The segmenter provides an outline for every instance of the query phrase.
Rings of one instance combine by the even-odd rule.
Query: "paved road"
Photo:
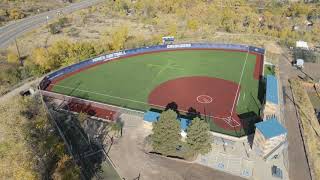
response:
[[[15,38],[22,35],[24,33],[31,30],[36,28],[46,23],[47,21],[47,17],[49,17],[49,20],[58,17],[58,13],[56,12],[60,11],[63,14],[68,14],[77,10],[78,10],[89,7],[95,4],[102,2],[104,0],[85,0],[78,3],[75,3],[69,6],[62,8],[46,12],[17,21],[9,24],[0,28],[0,48],[4,48]]]
[[[296,77],[303,74],[293,68],[292,67],[288,59],[285,58],[285,57],[280,60],[280,79],[283,86],[284,107],[284,111],[285,125],[288,130],[288,140],[289,144],[288,147],[289,169],[289,176],[290,180],[311,180],[310,173],[308,166],[305,152],[303,142],[299,128],[299,123],[295,107],[292,101],[292,95],[288,80],[289,78]]]

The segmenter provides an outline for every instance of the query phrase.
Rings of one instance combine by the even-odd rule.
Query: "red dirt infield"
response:
[[[200,76],[195,76],[191,77],[184,77],[167,81],[163,83],[158,86],[149,94],[148,101],[149,105],[160,106],[165,107],[168,103],[175,102],[178,106],[179,111],[183,112],[187,112],[190,107],[194,108],[203,115],[209,116],[213,117],[215,124],[222,128],[226,130],[239,130],[242,128],[240,120],[236,112],[233,112],[233,121],[227,123],[224,118],[229,117],[235,97],[238,85],[230,81],[212,77]]]

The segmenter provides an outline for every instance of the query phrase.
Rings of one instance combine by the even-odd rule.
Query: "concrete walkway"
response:
[[[287,138],[289,143],[288,146],[289,171],[289,178],[292,180],[311,180],[310,173],[305,152],[300,130],[299,127],[299,121],[297,116],[295,107],[292,101],[292,95],[288,79],[296,77],[300,75],[300,71],[296,70],[291,66],[290,62],[291,60],[284,57],[279,61],[280,75],[280,79],[283,87],[284,107],[284,111],[285,125],[288,131],[288,135]]]
[[[151,133],[150,129],[145,128],[142,117],[122,113],[121,118],[124,122],[123,137],[115,140],[115,144],[112,146],[109,154],[121,178],[125,178],[127,180],[136,178],[140,176],[140,180],[244,180],[243,178],[219,171],[194,163],[187,163],[180,160],[176,160],[167,158],[157,155],[147,153],[143,151],[144,142],[144,138]]]
[[[5,94],[1,96],[0,97],[0,102],[9,100],[11,98],[19,94],[21,91],[29,89],[30,87],[34,85],[37,86],[41,79],[42,78],[37,78],[37,79],[27,82],[16,88]]]
[[[231,146],[226,146],[215,144],[213,146],[212,151],[205,155],[199,155],[196,161],[198,163],[209,167],[215,169],[239,176],[249,179],[260,180],[278,180],[278,178],[272,176],[271,171],[271,167],[274,165],[278,167],[282,170],[283,174],[283,179],[288,179],[288,174],[286,171],[283,161],[284,156],[279,156],[279,158],[271,160],[267,162],[260,157],[256,156],[255,152],[251,150],[250,145],[246,142],[236,142]]]

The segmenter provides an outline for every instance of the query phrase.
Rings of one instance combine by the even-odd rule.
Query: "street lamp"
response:
[[[49,30],[49,26],[48,21],[50,17],[48,16],[46,16],[46,22],[48,30],[49,33],[50,31]]]

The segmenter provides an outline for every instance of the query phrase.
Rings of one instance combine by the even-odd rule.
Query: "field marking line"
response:
[[[226,118],[221,119],[223,120],[231,127],[237,127],[241,125],[240,123],[235,120],[231,117],[231,118],[228,117]],[[232,125],[230,120],[229,120],[230,118],[233,122],[234,124],[234,121],[236,125]]]
[[[166,108],[165,106],[164,106],[153,104],[148,103],[134,100],[126,98],[119,97],[106,94],[96,92],[87,90],[79,89],[75,89],[71,87],[55,84],[51,84],[49,85],[60,87],[65,89],[69,89],[71,90],[84,92],[89,93],[95,94],[99,95],[113,98],[117,99],[121,99],[124,100],[138,103],[142,104],[149,105],[157,107]],[[209,115],[209,117],[217,119],[221,119],[222,120],[228,118],[229,116],[226,117],[212,116]],[[177,109],[182,112],[186,113],[189,112],[181,109]],[[66,95],[69,96],[71,97],[71,95]],[[95,102],[94,100],[93,102]]]
[[[147,68],[148,66],[151,67],[156,67],[162,69],[166,69],[164,70],[168,69],[179,70],[185,70],[183,68],[179,68],[171,66],[170,67],[171,64],[170,63],[168,64],[164,65],[166,66],[154,64],[147,64]]]
[[[176,67],[174,67],[178,65],[174,63],[173,63],[168,60],[167,59],[167,63],[165,65],[161,65],[149,63],[147,64],[147,68],[148,66],[151,67],[156,67],[162,69],[167,69],[180,70],[184,70],[184,68]]]
[[[151,83],[154,83],[158,76],[160,76],[160,73],[161,75],[164,71],[172,69],[170,70],[179,70],[181,71],[185,69],[183,68],[178,68],[171,65],[173,64],[168,61],[166,65],[151,64],[151,63],[145,65],[148,67],[155,67],[160,69],[156,74],[152,80]],[[141,91],[135,95],[142,93],[146,91],[148,91],[147,87],[146,89],[143,90],[145,91]]]
[[[167,63],[164,65],[151,64],[147,64],[147,66],[155,67],[160,68],[160,69],[154,77],[152,81],[153,83],[154,81],[154,80],[164,72],[168,70],[185,70],[182,68],[178,68],[174,67],[172,63],[169,63],[171,62],[167,60]]]
[[[237,103],[238,105],[239,96],[237,101],[237,96],[239,92],[241,82],[242,82],[244,72],[248,58],[249,52],[249,46],[247,49],[246,58],[244,64],[242,68],[242,70],[240,78],[237,89],[233,104],[230,112],[230,117],[232,117],[234,108]]]
[[[212,102],[213,100],[213,98],[211,96],[203,94],[204,95],[200,95],[196,97],[197,102],[203,104],[208,104]]]
[[[70,89],[71,90],[83,92],[95,94],[99,95],[113,98],[118,99],[120,99],[133,102],[144,104],[148,104],[146,105],[150,104],[148,103],[143,102],[130,99],[126,98],[119,97],[106,94],[96,92],[87,90],[79,89],[75,89],[71,87],[60,85],[56,84],[52,84],[52,85],[66,89]]]

